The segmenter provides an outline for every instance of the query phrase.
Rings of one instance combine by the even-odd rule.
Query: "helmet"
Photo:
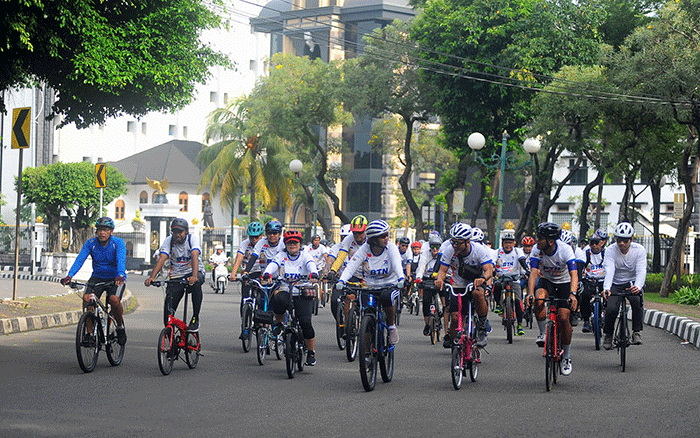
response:
[[[221,244],[217,244],[216,246],[215,244],[215,250],[219,250],[219,249],[223,250],[224,248]]]
[[[321,237],[321,236],[317,234],[316,234],[312,236],[311,241],[316,240],[314,239],[319,239],[320,241]]]
[[[263,227],[262,223],[258,222],[259,221],[255,221],[250,223],[247,229],[247,235],[250,237],[256,237],[262,235],[264,231],[264,227]]]
[[[345,237],[351,233],[350,228],[350,224],[344,224],[340,229],[340,234],[341,238]]]
[[[574,245],[578,245],[578,238],[574,235],[572,234],[571,244]]]
[[[470,240],[472,233],[472,229],[469,225],[462,223],[456,223],[451,227],[450,234],[452,238],[467,240]]]
[[[368,221],[366,217],[362,215],[356,215],[352,220],[350,224],[350,231],[353,232],[364,232],[366,229],[368,225]]]
[[[524,236],[521,243],[522,243],[523,246],[533,246],[535,243],[535,241],[533,237],[529,236]]]
[[[632,225],[628,222],[620,222],[616,227],[614,233],[616,237],[629,238],[633,237],[634,233],[634,229]]]
[[[375,220],[370,223],[366,227],[366,232],[367,238],[371,238],[380,236],[388,232],[390,228],[387,222],[380,220]]]
[[[170,225],[171,230],[179,229],[187,231],[189,230],[189,226],[187,221],[185,219],[181,218],[175,218],[171,223],[171,227]]]
[[[410,240],[409,238],[404,236],[399,239],[399,243],[402,244],[410,244]]]
[[[422,246],[421,242],[417,241],[415,241],[411,244],[411,248],[421,248]]]
[[[550,222],[543,222],[545,223],[540,223],[537,227],[536,231],[536,235],[539,237],[540,236],[550,240],[559,239],[561,230],[557,224]]]
[[[513,230],[504,230],[504,231],[501,236],[501,239],[504,240],[515,240],[515,234]],[[473,232],[475,231],[473,230],[472,230]]]
[[[434,230],[429,233],[429,238],[433,237],[431,236],[435,236],[439,239],[441,239],[441,235],[439,231],[435,230]]]
[[[325,239],[321,239],[320,244],[324,246],[327,246],[328,244],[328,240],[324,238]]]
[[[559,237],[561,241],[571,246],[573,238],[573,234],[569,231],[564,229],[562,229],[560,233],[560,237]]]
[[[477,227],[473,227],[475,228],[472,228],[472,235],[471,240],[474,241],[478,242],[482,242],[485,236],[484,235],[484,231]]]
[[[113,230],[115,227],[114,221],[111,218],[107,217],[101,217],[96,221],[95,225],[96,229],[98,227],[104,227]]]
[[[429,238],[429,245],[431,246],[436,245],[440,245],[442,244],[442,240],[439,236],[435,235],[431,235]]]
[[[595,239],[602,240],[607,240],[608,238],[608,233],[601,228],[600,228],[593,233],[590,238],[592,240],[597,240]]]
[[[281,233],[282,231],[282,225],[279,221],[275,220],[270,220],[272,221],[267,222],[265,226],[265,233]]]
[[[296,241],[296,242],[301,243],[302,239],[302,235],[300,231],[296,230],[288,230],[284,232],[284,243]]]

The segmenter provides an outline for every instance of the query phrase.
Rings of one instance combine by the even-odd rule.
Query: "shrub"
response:
[[[687,286],[683,286],[672,295],[672,299],[675,303],[679,304],[692,305],[700,305],[700,288],[694,288]]]
[[[664,276],[663,273],[651,273],[647,275],[645,282],[645,286],[644,288],[645,292],[653,293],[657,293],[660,291]]]

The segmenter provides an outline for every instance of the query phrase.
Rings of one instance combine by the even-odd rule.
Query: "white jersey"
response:
[[[442,254],[440,262],[442,266],[449,266],[452,271],[452,279],[454,287],[463,288],[468,285],[468,280],[460,276],[459,269],[460,264],[459,260],[460,256],[465,266],[469,266],[473,268],[480,267],[483,269],[483,265],[493,264],[492,257],[492,251],[484,245],[478,244],[470,244],[470,249],[467,255],[459,256],[455,255],[454,248],[448,239],[449,246]]]
[[[571,282],[571,278],[570,271],[577,269],[573,250],[571,246],[557,239],[555,243],[555,252],[551,255],[541,253],[538,247],[534,245],[531,255],[531,268],[540,270],[542,277],[554,283],[560,284]]]
[[[254,245],[252,245],[249,238],[242,241],[238,249],[238,253],[243,255],[242,263],[241,266],[246,267],[251,256],[254,250]],[[251,272],[260,272],[261,270],[259,263],[256,263],[251,270]]]
[[[613,284],[623,284],[628,282],[632,283],[640,289],[644,287],[645,283],[647,266],[647,254],[645,248],[641,245],[635,242],[631,242],[630,247],[627,254],[622,254],[617,244],[609,246],[605,250],[603,265],[605,270],[604,290],[609,290]]]
[[[211,255],[209,260],[210,264],[218,264],[216,265],[222,264],[226,264],[228,261],[228,257],[223,251],[220,255],[215,253]]]
[[[495,265],[495,272],[497,276],[505,276],[518,277],[522,270],[519,260],[525,258],[524,254],[522,254],[519,248],[514,247],[508,254],[503,248],[499,248],[497,252],[497,257]]]
[[[382,287],[396,285],[397,281],[404,280],[404,275],[402,267],[400,254],[397,246],[392,243],[388,243],[387,247],[378,255],[374,255],[371,250],[369,243],[364,243],[356,252],[348,263],[347,267],[341,276],[339,280],[346,282],[351,278],[353,272],[360,271],[364,282],[370,287]]]
[[[161,254],[165,254],[169,257],[170,263],[169,277],[176,278],[192,274],[192,259],[191,250],[199,250],[198,261],[198,269],[203,275],[205,271],[201,255],[201,247],[198,236],[188,233],[183,243],[179,244],[173,244],[171,249],[172,235],[167,236],[159,250]]]
[[[356,252],[366,241],[359,245],[355,240],[352,233],[347,236],[341,241],[338,254],[341,252],[346,252],[347,254],[343,266],[343,274],[349,262]],[[353,275],[361,279],[362,275],[362,271],[358,268],[352,275]]]
[[[300,251],[296,257],[292,257],[285,251],[280,251],[267,265],[264,272],[273,276],[277,275],[285,280],[280,286],[280,290],[285,291],[289,291],[289,284],[285,282],[296,282],[300,280],[308,280],[311,274],[318,274],[318,270],[314,261],[310,254],[305,251]],[[300,292],[295,288],[292,293],[297,296]]]
[[[262,237],[256,244],[253,251],[253,255],[258,257],[256,264],[260,266],[260,270],[264,270],[269,262],[273,260],[277,253],[286,248],[281,237],[276,245],[272,246],[269,242],[267,237]]]
[[[328,248],[324,245],[320,245],[314,249],[312,243],[304,249],[304,252],[308,252],[312,257],[315,262],[318,269],[320,271],[325,267],[326,263],[325,257],[328,253]]]
[[[605,268],[603,264],[604,260],[604,254],[605,254],[603,250],[596,254],[589,249],[584,256],[584,264],[589,257],[591,263],[588,263],[585,269],[585,277],[597,280],[604,279],[605,275]]]
[[[585,263],[586,261],[586,254],[584,250],[582,248],[576,247],[574,251],[575,258],[577,262]]]
[[[406,271],[406,268],[408,264],[412,263],[412,258],[413,260],[411,249],[407,249],[403,254],[399,251],[400,256],[401,258],[401,262],[404,272]]]
[[[419,258],[419,262],[414,277],[417,278],[421,278],[427,275],[426,272],[428,265],[433,258],[430,252],[430,246],[426,244],[422,246]],[[451,242],[449,238],[442,243],[438,252],[438,261],[441,256],[448,247],[451,247]],[[435,269],[435,273],[439,269],[439,265]],[[446,275],[451,275],[450,269]]]

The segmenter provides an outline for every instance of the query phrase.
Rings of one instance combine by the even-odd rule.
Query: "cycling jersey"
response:
[[[338,255],[343,252],[347,253],[342,267],[344,272],[349,260],[353,257],[356,252],[366,241],[362,243],[358,244],[355,239],[353,234],[351,233],[342,240],[338,251]],[[358,268],[354,274],[358,277],[362,276],[362,271]],[[338,269],[338,273],[341,271]]]
[[[68,276],[73,277],[80,269],[86,260],[89,254],[92,259],[92,263],[93,271],[92,276],[103,279],[111,279],[120,276],[126,278],[125,268],[126,248],[123,239],[111,235],[105,246],[102,246],[96,237],[89,239],[83,246],[81,250],[68,273]]]
[[[406,268],[412,261],[412,255],[411,251],[407,249],[404,253],[399,252],[401,259],[402,269],[403,267],[404,272],[406,272]]]
[[[324,245],[320,245],[316,248],[313,248],[313,244],[309,244],[304,250],[304,252],[308,252],[312,257],[319,271],[321,271],[325,266],[326,262],[325,257],[328,253],[328,248]]]
[[[238,249],[238,253],[243,255],[241,266],[246,267],[254,249],[254,245],[252,245],[249,238],[242,241]],[[255,264],[250,272],[260,272],[261,268],[259,264]]]
[[[604,290],[610,290],[613,284],[623,284],[631,282],[641,290],[645,284],[647,265],[647,254],[645,248],[641,245],[635,242],[631,242],[627,254],[622,254],[617,244],[606,247],[603,264],[605,271]]]
[[[215,253],[211,255],[209,260],[210,264],[223,264],[227,263],[228,259],[228,258],[224,252],[220,253],[222,254],[217,254]]]
[[[440,262],[442,266],[449,266],[452,270],[452,276],[453,286],[459,288],[465,288],[473,279],[466,278],[462,276],[466,273],[460,270],[460,265],[475,271],[482,268],[485,264],[494,264],[491,257],[492,251],[484,245],[478,244],[470,244],[470,248],[467,255],[459,256],[455,255],[454,248],[451,244],[445,250],[442,254]],[[450,243],[450,239],[445,242]]]
[[[261,268],[257,270],[264,270],[267,266],[269,262],[273,260],[276,255],[285,248],[282,237],[279,240],[277,245],[273,246],[270,244],[267,237],[262,237],[256,244],[253,250],[252,255],[257,257],[256,264]],[[255,270],[251,268],[251,272]]]
[[[433,258],[430,252],[430,245],[423,245],[419,257],[419,261],[418,266],[415,272],[415,278],[421,278],[428,275],[426,273],[427,267]],[[441,245],[437,255],[437,260],[440,260],[441,256],[447,248],[451,247],[451,241],[447,238]],[[434,272],[437,272],[439,270],[439,266],[436,267]],[[447,275],[451,275],[451,271],[449,269]]]
[[[161,254],[165,254],[171,260],[169,275],[171,278],[182,277],[192,274],[192,257],[191,253],[194,249],[199,251],[198,260],[198,271],[204,274],[205,270],[201,255],[201,247],[198,236],[188,233],[183,243],[177,244],[171,244],[172,239],[172,235],[167,236],[159,250]]]
[[[585,257],[586,264],[585,277],[598,280],[599,279],[603,279],[605,276],[605,269],[603,265],[604,259],[604,251],[601,250],[599,253],[593,253],[589,248],[586,252],[586,259]]]
[[[557,239],[555,242],[555,251],[551,256],[541,252],[537,246],[533,247],[531,254],[531,268],[540,270],[542,277],[553,283],[562,284],[571,282],[571,278],[570,271],[577,270],[576,262],[573,250],[570,246]]]
[[[374,255],[371,250],[369,243],[366,242],[358,249],[348,263],[347,267],[341,276],[340,281],[346,282],[352,277],[354,272],[359,272],[365,283],[370,287],[382,287],[396,285],[397,282],[404,280],[404,275],[401,263],[401,257],[397,246],[390,241],[379,255]]]
[[[318,274],[318,270],[312,257],[307,251],[301,251],[294,257],[290,256],[286,251],[280,251],[267,265],[264,274],[268,274],[272,275],[279,274],[286,282],[295,282],[300,280],[309,279],[310,274]],[[289,284],[283,281],[279,289],[282,291],[289,291]],[[300,292],[296,287],[293,291],[293,295],[298,295]]]
[[[506,253],[503,248],[499,248],[497,252],[497,258],[495,266],[495,271],[497,276],[512,276],[514,277],[519,276],[522,268],[519,261],[521,259],[525,259],[525,256],[521,252],[519,248],[514,247],[510,252]]]

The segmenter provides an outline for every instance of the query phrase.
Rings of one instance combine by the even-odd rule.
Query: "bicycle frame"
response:
[[[620,300],[618,314],[618,321],[615,327],[613,339],[613,346],[618,350],[620,357],[620,362],[621,372],[625,372],[626,368],[626,349],[631,345],[631,341],[629,323],[627,316],[627,302],[628,298],[635,295],[630,292],[611,292],[610,296],[617,296],[621,298]]]
[[[497,279],[501,286],[502,296],[501,301],[503,312],[503,321],[505,325],[504,328],[507,333],[507,339],[509,343],[513,343],[513,335],[515,331],[517,319],[517,314],[516,307],[518,299],[515,294],[512,284],[517,281],[519,281],[515,276],[505,275]],[[510,304],[508,307],[507,302],[510,298]],[[510,321],[508,321],[508,317],[510,317]]]
[[[475,382],[478,375],[478,365],[480,362],[480,355],[479,348],[476,343],[474,313],[473,310],[472,295],[474,287],[472,282],[465,289],[464,293],[456,293],[451,285],[445,285],[450,294],[457,297],[458,305],[457,313],[458,315],[457,330],[453,341],[452,352],[451,373],[453,385],[456,390],[460,389],[463,377],[467,370],[469,370],[471,382]],[[462,316],[463,301],[468,295],[468,307],[467,316]],[[464,328],[464,322],[466,318],[467,324],[466,331]]]
[[[562,302],[568,302],[568,299],[548,297],[543,299],[535,299],[540,301],[544,301],[548,308],[547,325],[547,329],[545,339],[545,344],[543,350],[543,356],[545,359],[546,370],[545,374],[546,388],[547,392],[551,390],[552,383],[556,384],[557,380],[557,374],[561,372],[561,364],[563,353],[563,347],[561,343],[561,324],[557,318],[557,313]]]

